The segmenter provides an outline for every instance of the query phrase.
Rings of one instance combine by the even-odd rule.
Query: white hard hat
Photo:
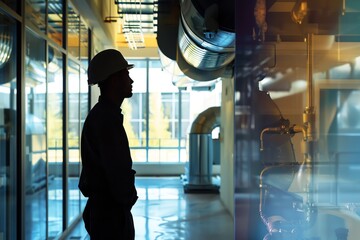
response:
[[[97,84],[107,79],[111,75],[115,73],[124,69],[130,69],[134,67],[134,65],[127,62],[123,56],[118,50],[112,49],[108,49],[103,51],[102,51],[95,55],[89,64],[88,71],[88,84],[91,85]]]

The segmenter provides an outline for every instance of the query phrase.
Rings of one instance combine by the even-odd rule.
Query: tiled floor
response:
[[[153,177],[137,177],[136,182],[139,198],[132,211],[134,218],[136,236],[136,240],[209,240],[221,239],[222,240],[234,239],[233,234],[233,219],[221,203],[219,194],[193,193],[184,193],[182,183],[180,177],[163,177],[159,178]],[[89,239],[81,221],[79,226],[68,238],[68,240],[75,239]]]

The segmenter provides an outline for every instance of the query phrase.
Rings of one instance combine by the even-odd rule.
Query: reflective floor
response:
[[[200,240],[204,239],[209,240],[222,239],[220,240],[234,239],[233,234],[233,219],[221,203],[219,194],[191,193],[184,194],[182,183],[180,177],[137,177],[136,182],[136,186],[138,191],[139,199],[132,211],[134,218],[136,236],[136,240]],[[89,239],[81,221],[81,223],[67,239]]]

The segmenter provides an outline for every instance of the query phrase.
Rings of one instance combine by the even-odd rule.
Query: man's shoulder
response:
[[[106,105],[101,103],[102,102],[98,102],[92,107],[94,108],[91,108],[89,113],[88,116],[94,115],[105,114],[106,114],[107,111],[108,113],[107,107]]]
[[[102,123],[106,124],[107,122],[113,118],[113,111],[105,104],[101,104],[103,103],[99,102],[94,105],[94,106],[90,111],[87,116],[85,122],[98,123]]]
[[[86,118],[85,123],[86,125],[86,123],[90,123],[96,121],[101,121],[101,120],[100,116],[104,115],[103,110],[99,106],[98,102],[97,104],[95,104],[93,108],[91,108]]]

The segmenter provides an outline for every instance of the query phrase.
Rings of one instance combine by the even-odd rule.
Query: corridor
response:
[[[219,194],[194,193],[188,194],[184,193],[182,183],[180,177],[137,177],[136,182],[139,198],[132,211],[134,218],[136,234],[136,240],[203,240],[201,239],[211,240],[220,239],[224,240],[233,239],[233,219],[221,203]],[[82,239],[89,239],[81,221],[77,228],[68,236],[67,240]]]

